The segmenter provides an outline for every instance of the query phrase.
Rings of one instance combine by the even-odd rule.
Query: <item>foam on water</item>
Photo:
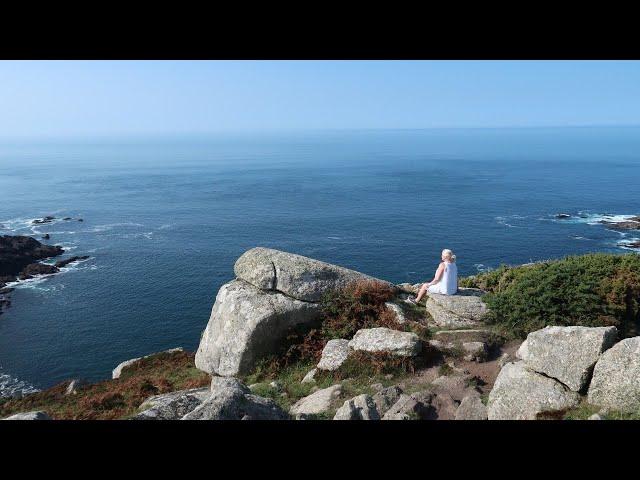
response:
[[[6,373],[0,368],[0,398],[8,398],[25,395],[38,392],[40,390],[28,382],[18,379]]]

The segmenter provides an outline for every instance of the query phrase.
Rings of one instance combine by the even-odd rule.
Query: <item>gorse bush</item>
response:
[[[598,253],[581,256],[570,256],[563,259],[516,267],[502,266],[498,269],[461,280],[460,286],[482,288],[490,293],[484,298],[491,311],[488,321],[498,326],[503,333],[510,336],[524,337],[528,333],[549,325],[616,326],[622,338],[637,335],[640,329],[640,256],[635,254],[622,255]]]

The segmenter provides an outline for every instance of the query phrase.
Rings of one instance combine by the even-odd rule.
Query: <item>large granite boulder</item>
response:
[[[346,403],[337,410],[333,420],[380,420],[380,415],[376,408],[376,404],[371,396],[366,394],[362,394],[344,402]]]
[[[249,389],[243,384],[234,378],[213,377],[209,397],[189,413],[182,417],[182,420],[284,420],[290,418],[273,400],[264,398],[250,393]]]
[[[172,353],[184,351],[182,347],[178,347],[160,352],[157,352],[146,356],[133,358],[120,363],[116,367],[112,372],[112,379],[120,378],[123,370],[124,369],[139,362],[140,360],[152,357],[160,354],[167,353]]]
[[[357,351],[364,351],[374,353],[388,353],[398,356],[416,356],[420,353],[422,346],[420,339],[415,333],[398,331],[382,327],[366,329],[358,330],[352,339],[349,343],[350,348]]]
[[[494,335],[491,331],[484,329],[455,329],[453,330],[443,330],[434,332],[433,339],[437,340],[445,344],[451,343],[460,345],[465,342],[477,342],[492,343]]]
[[[324,389],[318,390],[310,395],[299,400],[294,404],[290,410],[290,413],[297,419],[305,419],[317,415],[322,414],[330,410],[331,408],[342,393],[342,387],[339,383],[330,387]]]
[[[507,363],[500,372],[489,395],[488,404],[488,420],[536,420],[540,414],[561,411],[576,406],[579,402],[580,398],[579,394],[568,389],[558,381],[540,374],[528,369],[523,362]]]
[[[245,252],[235,263],[234,270],[236,277],[264,290],[274,290],[296,299],[311,302],[318,302],[326,291],[342,288],[352,281],[373,278],[359,272],[299,255],[261,247],[256,247]]]
[[[595,327],[571,326],[565,327],[549,326],[543,329],[530,333],[519,348],[516,354],[517,358],[523,360],[528,368],[557,380],[576,392],[582,390],[586,385],[589,379],[593,368],[602,353],[614,344],[617,336],[617,329],[613,327]]]
[[[640,336],[622,340],[602,354],[595,366],[588,392],[588,399],[589,403],[607,408],[627,412],[639,411],[640,407]]]
[[[204,402],[211,394],[210,387],[192,389],[177,391],[153,396],[144,401],[139,408],[142,411],[133,417],[134,420],[179,420]]]
[[[488,311],[487,307],[482,300],[482,296],[487,292],[477,289],[467,288],[459,288],[455,295],[448,295],[429,293],[426,305],[427,312],[432,316],[433,324],[440,327],[455,328],[475,327],[482,323]]]
[[[349,345],[349,340],[341,339],[333,339],[328,341],[323,349],[320,361],[317,366],[317,369],[329,371],[337,370],[346,360],[350,352]]]
[[[319,317],[319,306],[313,303],[297,300],[277,292],[266,292],[242,280],[235,280],[222,286],[217,295],[208,324],[202,336],[195,358],[196,367],[213,375],[232,376],[249,372],[257,359],[276,350],[291,329],[301,325],[310,327],[316,323]]]
[[[52,420],[50,416],[46,412],[42,411],[33,411],[27,412],[19,413],[12,415],[1,420],[23,420],[21,421],[29,420],[27,421],[34,420]]]

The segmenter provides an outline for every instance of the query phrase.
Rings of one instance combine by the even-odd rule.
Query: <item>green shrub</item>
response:
[[[598,253],[581,256],[570,256],[560,260],[543,262],[517,267],[502,266],[495,270],[464,279],[460,282],[461,286],[481,288],[490,292],[484,299],[491,310],[488,322],[494,324],[507,336],[525,337],[528,333],[550,325],[616,326],[621,337],[638,335],[640,320],[640,256],[633,254],[622,255]]]

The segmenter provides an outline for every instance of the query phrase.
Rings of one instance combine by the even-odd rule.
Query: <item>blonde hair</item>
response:
[[[452,262],[455,263],[456,259],[456,255],[449,249],[443,249],[441,255],[442,257],[447,258]]]

